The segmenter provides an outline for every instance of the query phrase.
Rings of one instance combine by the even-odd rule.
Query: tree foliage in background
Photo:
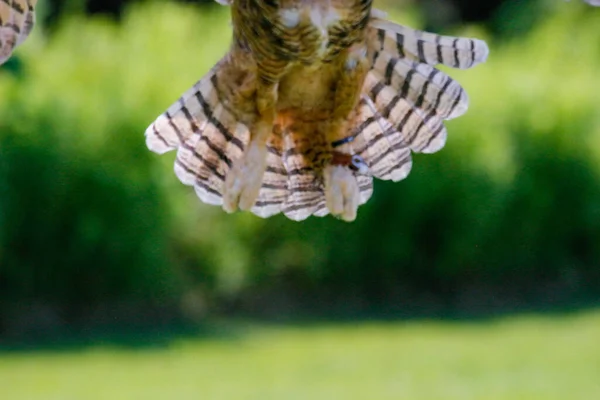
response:
[[[376,0],[375,6],[386,10],[399,9],[406,10],[407,6],[415,6],[422,10],[428,27],[438,28],[463,22],[491,22],[491,26],[497,26],[495,15],[506,15],[503,10],[518,7],[527,7],[528,12],[520,12],[525,17],[520,19],[521,21],[535,18],[539,11],[544,9],[546,4],[561,0],[489,0],[485,1],[473,0]],[[162,2],[166,0],[45,0],[47,11],[45,15],[45,20],[52,24],[66,15],[77,13],[98,14],[104,14],[119,18],[128,5],[155,2]],[[203,6],[217,6],[214,0],[167,0],[173,2],[192,4]]]
[[[493,48],[489,62],[473,70],[451,74],[464,84],[473,104],[466,116],[450,123],[448,146],[439,154],[415,157],[413,171],[406,181],[399,183],[377,182],[372,200],[359,210],[358,220],[351,225],[328,217],[297,224],[282,217],[263,220],[248,214],[227,215],[217,208],[200,204],[191,188],[181,185],[172,172],[173,157],[158,157],[145,149],[143,133],[147,125],[220,58],[231,38],[226,11],[214,8],[198,12],[189,6],[159,3],[131,8],[120,25],[103,18],[66,20],[47,41],[38,34],[20,50],[21,72],[0,71],[0,312],[21,303],[53,304],[67,322],[106,304],[137,304],[134,314],[147,304],[179,304],[192,315],[232,310],[285,315],[293,310],[363,312],[375,309],[434,312],[449,305],[458,309],[481,310],[535,303],[553,304],[600,294],[600,138],[597,67],[600,62],[600,15],[574,3],[561,5],[529,35]],[[3,311],[0,332],[12,323]]]

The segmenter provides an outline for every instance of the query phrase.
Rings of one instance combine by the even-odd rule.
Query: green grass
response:
[[[0,355],[0,392],[3,400],[82,399],[146,399],[388,399],[437,400],[452,399],[587,400],[600,398],[600,311],[573,315],[547,317],[527,316],[497,319],[483,322],[381,322],[300,327],[253,326],[238,338],[218,339],[176,340],[163,349],[138,349],[103,346],[57,352],[7,353]]]

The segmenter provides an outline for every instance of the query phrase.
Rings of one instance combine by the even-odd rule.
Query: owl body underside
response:
[[[397,181],[404,179],[411,170],[411,152],[432,153],[444,146],[447,133],[442,121],[462,115],[467,109],[468,99],[461,85],[433,66],[441,64],[457,68],[468,68],[485,60],[488,53],[487,45],[480,40],[442,36],[415,30],[388,21],[383,13],[371,8],[371,0],[218,0],[232,6],[233,41],[229,52],[202,78],[146,130],[146,145],[157,154],[176,149],[175,173],[183,183],[194,187],[201,200],[209,204],[226,206],[227,196],[236,183],[230,183],[234,171],[243,181],[246,168],[252,172],[255,163],[262,158],[266,161],[261,174],[256,197],[252,199],[250,210],[261,218],[281,213],[294,220],[302,220],[311,215],[322,216],[333,212],[326,198],[346,189],[348,181],[357,187],[354,208],[370,199],[374,178]],[[33,25],[36,0],[0,0],[0,64],[28,36]],[[265,120],[269,128],[264,153],[255,150],[257,131],[265,130]],[[343,178],[323,173],[334,164],[343,167]],[[264,116],[274,111],[272,120]],[[360,161],[360,168],[353,164],[355,159]]]
[[[265,145],[266,166],[251,211],[264,218],[281,212],[293,220],[302,220],[311,215],[323,216],[330,212],[325,197],[323,169],[340,159],[350,167],[357,156],[362,166],[353,170],[361,205],[371,197],[373,178],[396,181],[404,179],[411,169],[412,152],[432,153],[443,147],[447,133],[442,121],[462,115],[468,107],[467,97],[460,85],[433,66],[440,64],[457,68],[469,68],[485,60],[488,53],[487,45],[480,40],[443,36],[411,29],[386,20],[384,13],[371,9],[371,0],[215,0],[220,4],[232,6],[234,40],[230,51],[201,79],[146,130],[147,147],[158,153],[177,149],[175,172],[182,182],[194,187],[201,200],[209,204],[224,205],[225,184],[233,169],[249,150],[257,121],[259,98],[265,82],[276,83],[275,114]],[[15,48],[27,38],[34,25],[36,0],[0,0],[0,64],[7,60]],[[342,91],[338,82],[357,70],[361,71]],[[338,110],[344,104],[352,106],[340,124]],[[588,4],[599,6],[599,0],[583,0]]]
[[[441,36],[415,30],[390,22],[366,0],[285,1],[235,0],[232,6],[234,37],[232,47],[226,56],[147,129],[146,134],[148,148],[158,153],[176,149],[175,173],[183,183],[194,187],[201,200],[207,204],[222,205],[226,179],[233,165],[243,157],[252,136],[251,130],[257,114],[255,100],[262,81],[272,79],[277,82],[276,117],[267,143],[266,166],[260,190],[251,211],[262,218],[281,213],[294,220],[302,220],[311,215],[323,216],[329,213],[325,198],[323,168],[335,158],[332,154],[339,153],[359,157],[368,168],[353,171],[360,192],[359,201],[361,205],[371,197],[374,178],[397,181],[404,179],[411,170],[411,152],[433,153],[444,146],[447,133],[442,121],[464,114],[469,100],[461,86],[433,65],[442,64],[457,68],[468,68],[486,59],[488,52],[486,44],[479,40]],[[349,109],[340,127],[335,118],[336,109]],[[355,79],[341,88],[339,82],[353,73]]]

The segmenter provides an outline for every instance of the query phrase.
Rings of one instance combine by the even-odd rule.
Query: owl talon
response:
[[[253,207],[259,194],[260,189],[262,185],[266,164],[267,151],[265,146],[259,146],[255,144],[251,144],[244,156],[236,162],[227,175],[223,195],[223,209],[230,213],[235,212],[238,208],[241,210],[248,210]]]
[[[360,201],[360,192],[356,178],[353,173],[349,168],[339,165],[330,165],[324,168],[325,195],[327,207],[331,214],[348,222],[353,221],[356,217],[358,208]]]
[[[358,173],[362,175],[369,175],[370,173],[369,167],[363,158],[359,155],[354,155],[342,153],[343,152],[334,151],[330,154],[332,154],[331,165],[345,166]]]

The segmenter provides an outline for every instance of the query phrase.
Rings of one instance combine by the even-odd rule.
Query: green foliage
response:
[[[240,304],[250,310],[284,310],[291,304],[326,307],[342,302],[357,310],[372,305],[438,304],[440,300],[461,307],[481,307],[522,300],[556,301],[599,291],[600,229],[600,114],[598,110],[600,47],[600,15],[570,2],[559,7],[528,36],[493,48],[489,62],[471,71],[450,71],[466,88],[473,102],[468,115],[448,124],[450,135],[446,148],[437,155],[416,156],[412,173],[404,183],[377,182],[373,199],[359,210],[359,219],[351,225],[329,218],[296,223],[279,216],[265,221],[248,214],[227,215],[217,208],[200,204],[191,188],[181,185],[172,172],[173,155],[158,157],[145,149],[143,133],[147,125],[216,62],[226,50],[231,36],[225,9],[215,8],[199,13],[193,8],[159,2],[131,9],[120,24],[98,18],[66,20],[48,41],[37,35],[19,51],[21,73],[0,72],[0,300],[50,300],[63,305],[91,305],[111,299],[176,299],[189,292],[214,305]]]

